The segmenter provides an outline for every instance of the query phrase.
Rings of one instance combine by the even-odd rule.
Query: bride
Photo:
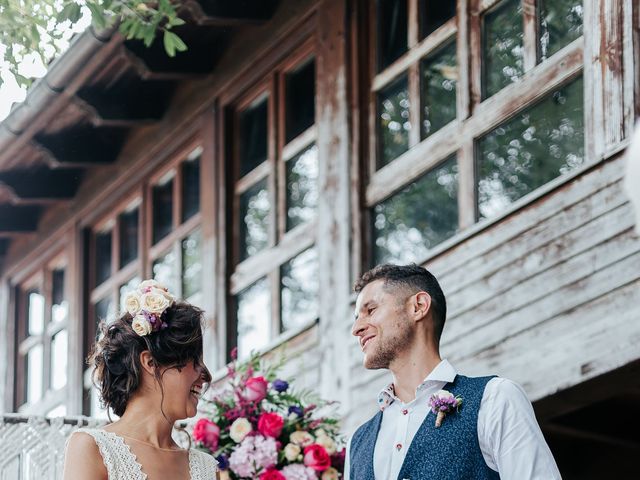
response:
[[[211,479],[218,470],[217,463],[213,457],[201,451],[181,449],[171,437],[174,422],[196,415],[199,397],[204,383],[212,379],[203,361],[202,328],[202,310],[187,303],[175,301],[166,288],[152,280],[146,280],[125,299],[127,312],[111,324],[100,323],[101,335],[89,360],[94,367],[94,383],[99,387],[102,403],[121,418],[101,429],[79,429],[70,437],[65,454],[64,479],[107,479],[112,480],[149,479],[202,480]]]

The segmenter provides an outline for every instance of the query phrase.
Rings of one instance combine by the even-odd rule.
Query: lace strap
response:
[[[198,450],[192,449],[189,452],[189,458],[190,474],[191,480],[209,480],[214,478],[214,473],[218,471],[217,467],[218,463],[213,456]]]
[[[136,480],[146,480],[146,475],[142,471],[142,467],[137,461],[136,457],[125,442],[123,438],[113,433],[101,429],[81,428],[76,431],[86,433],[92,436],[98,447],[107,471],[109,480],[122,480],[127,479]]]

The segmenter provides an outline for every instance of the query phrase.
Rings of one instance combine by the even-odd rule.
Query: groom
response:
[[[356,317],[352,332],[358,339],[364,355],[364,366],[368,369],[390,369],[394,381],[381,391],[378,397],[379,412],[357,430],[350,441],[344,478],[352,480],[472,480],[500,479],[505,480],[553,480],[561,478],[555,462],[536,421],[533,409],[522,388],[510,380],[497,377],[467,377],[457,374],[453,366],[439,356],[439,343],[446,317],[445,297],[435,277],[425,269],[416,265],[400,266],[387,264],[378,266],[363,275],[354,288],[357,293]],[[430,406],[431,397],[441,390],[445,413],[438,428]]]

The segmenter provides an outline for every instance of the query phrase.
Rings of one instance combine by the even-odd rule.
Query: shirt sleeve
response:
[[[343,480],[350,480],[350,457],[351,443],[352,437],[350,437],[347,443],[346,450],[344,469]]]
[[[502,378],[494,378],[488,382],[482,400],[478,417],[478,434],[481,451],[488,466],[499,473],[501,480],[560,480],[561,476],[554,459],[537,422],[533,408],[521,386],[512,381]]]

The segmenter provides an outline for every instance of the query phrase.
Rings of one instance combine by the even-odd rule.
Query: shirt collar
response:
[[[442,382],[449,383],[454,380],[457,373],[454,367],[444,358],[429,374],[417,388],[416,391],[416,396],[428,383],[435,382]],[[394,384],[390,383],[384,388],[380,392],[378,396],[378,405],[381,410],[383,410],[397,400],[399,400],[395,394]]]

